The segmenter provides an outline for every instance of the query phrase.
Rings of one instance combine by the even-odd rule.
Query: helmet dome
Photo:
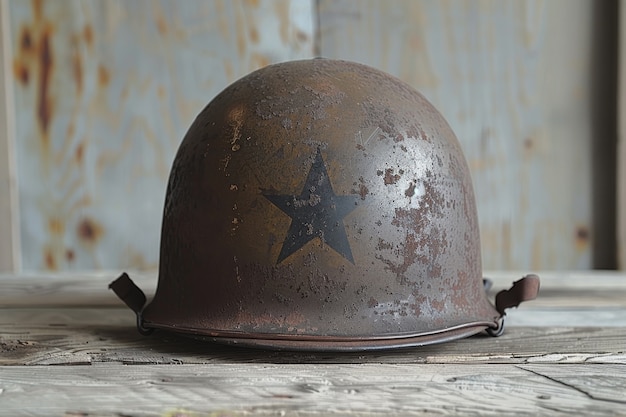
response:
[[[180,145],[169,177],[163,218],[158,286],[154,299],[144,308],[139,308],[141,327],[167,329],[217,341],[269,347],[332,350],[422,345],[463,337],[488,329],[500,329],[503,309],[490,304],[483,287],[479,232],[474,195],[468,167],[457,139],[444,118],[421,94],[394,77],[367,66],[346,61],[315,59],[275,64],[253,72],[227,87],[200,112]],[[535,277],[524,281],[538,287]]]

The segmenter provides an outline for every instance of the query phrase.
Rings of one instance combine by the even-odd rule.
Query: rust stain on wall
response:
[[[45,265],[48,270],[58,270],[58,265],[55,258],[51,248],[47,247],[44,251],[44,259]]]
[[[13,70],[15,78],[19,80],[19,81],[23,86],[27,86],[29,82],[30,76],[30,75],[27,65],[26,67],[23,63],[18,61],[14,61],[13,68]]]
[[[52,23],[42,18],[42,3],[34,0],[33,4],[34,12],[34,21],[21,26],[17,51],[13,61],[13,68],[14,76],[23,87],[28,86],[32,78],[31,74],[37,73],[37,103],[35,111],[36,118],[41,131],[41,139],[47,142],[51,120],[53,115],[53,99],[50,92],[51,80],[54,63],[51,41],[54,31]]]
[[[64,221],[58,218],[50,218],[48,221],[48,228],[50,233],[54,235],[63,235],[65,229]]]
[[[30,33],[29,29],[25,27],[23,27],[21,32],[20,41],[20,49],[25,53],[26,53],[30,52],[33,48],[33,43],[32,36]]]
[[[249,38],[253,44],[258,44],[259,40],[259,34],[257,29],[255,26],[251,26],[249,29]]]
[[[271,63],[271,59],[264,55],[256,53],[251,53],[250,56],[250,61],[253,67],[257,68],[261,68],[266,66],[270,64]]]
[[[99,64],[98,69],[98,81],[100,86],[104,88],[105,87],[107,87],[110,81],[110,74],[108,70],[105,66]]]
[[[83,70],[82,59],[80,54],[79,47],[78,38],[74,38],[72,41],[72,67],[73,77],[75,81],[77,92],[79,95],[82,91],[83,87]]]
[[[84,163],[85,142],[80,142],[82,143],[79,143],[74,152],[75,159],[77,164],[82,165],[83,161]]]
[[[156,17],[156,23],[157,29],[160,35],[165,36],[167,36],[169,30],[168,29],[168,25],[163,14],[159,13],[158,13]]]
[[[281,41],[285,44],[289,43],[290,24],[289,13],[289,9],[287,4],[279,2],[274,3],[274,12],[276,16],[278,16],[280,24],[280,37]]]
[[[78,225],[77,229],[77,233],[80,240],[87,245],[92,246],[96,244],[102,237],[104,233],[102,226],[92,219],[88,218],[84,218]]]
[[[590,240],[590,232],[587,226],[581,225],[576,228],[575,233],[575,245],[578,250],[585,250],[589,244]]]
[[[88,24],[84,26],[83,31],[83,37],[86,43],[90,48],[93,47],[94,39],[93,29],[92,29],[91,25]]]
[[[28,209],[22,225],[22,251],[25,268],[54,270],[101,267],[96,262],[102,258],[115,260],[105,267],[155,267],[158,257],[158,232],[149,232],[139,240],[128,236],[116,224],[138,214],[136,201],[154,201],[154,206],[160,206],[172,158],[183,133],[196,114],[220,88],[244,73],[274,62],[306,57],[308,45],[297,44],[303,39],[313,39],[301,15],[314,9],[282,0],[192,1],[174,5],[166,0],[155,0],[148,11],[140,2],[113,3],[85,0],[78,3],[33,1],[10,2],[10,32],[14,53],[11,60],[16,97],[16,129],[19,139],[17,153],[26,163],[18,167],[20,199]],[[151,231],[159,231],[161,210],[153,210],[150,204],[150,213],[139,213]],[[279,32],[285,26],[288,30],[286,43],[281,42]],[[136,62],[149,62],[161,67],[158,71]],[[193,77],[172,76],[185,73],[193,67]],[[120,206],[110,204],[117,196],[124,199]],[[111,255],[100,257],[97,253],[105,251]],[[360,186],[359,191],[364,195],[368,190]],[[43,225],[33,231],[32,224]],[[279,7],[283,15],[274,14]],[[129,62],[128,55],[137,59]]]
[[[167,96],[166,91],[164,86],[160,85],[159,85],[157,89],[157,94],[159,98],[159,99],[164,100],[166,97]]]
[[[44,30],[40,38],[39,57],[40,70],[39,75],[38,104],[37,108],[38,120],[41,128],[44,140],[48,138],[50,123],[53,113],[53,105],[52,98],[50,94],[50,81],[54,64],[52,53],[52,48],[50,43],[50,39],[52,35],[51,27],[47,26]]]
[[[13,66],[14,74],[23,86],[27,86],[30,79],[30,72],[25,58],[29,57],[32,53],[33,45],[32,35],[27,27],[22,27],[20,36],[19,47],[19,54],[14,61]]]

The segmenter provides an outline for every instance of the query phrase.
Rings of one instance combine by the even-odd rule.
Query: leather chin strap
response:
[[[514,282],[511,288],[507,290],[503,290],[497,293],[495,300],[495,306],[497,311],[503,316],[506,314],[505,310],[509,308],[516,307],[522,302],[532,300],[536,298],[540,287],[540,281],[538,275],[530,274],[519,280]]]
[[[114,292],[130,309],[136,313],[137,319],[137,327],[139,332],[144,335],[150,334],[154,329],[144,327],[143,324],[142,312],[147,300],[143,292],[130,278],[127,273],[123,272],[121,276],[111,283],[109,286]]]

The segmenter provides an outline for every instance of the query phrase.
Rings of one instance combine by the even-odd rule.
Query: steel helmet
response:
[[[501,330],[504,310],[536,295],[539,278],[530,275],[497,297],[496,306],[490,303],[483,287],[479,233],[474,196],[468,168],[456,137],[440,113],[418,92],[394,77],[365,65],[339,60],[313,59],[270,65],[239,79],[214,98],[198,115],[181,144],[171,169],[163,216],[158,286],[153,300],[144,309],[145,297],[125,273],[110,286],[137,313],[139,330],[165,329],[214,341],[261,347],[315,350],[354,350],[424,345],[464,337],[486,330],[495,334]]]

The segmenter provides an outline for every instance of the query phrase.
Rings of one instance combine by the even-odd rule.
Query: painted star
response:
[[[281,262],[317,236],[326,244],[349,261],[354,264],[354,260],[343,223],[343,218],[355,209],[358,200],[357,196],[345,195],[338,196],[334,193],[319,147],[315,159],[311,167],[300,195],[282,195],[262,194],[270,201],[292,219],[286,238],[282,246],[277,262]]]

